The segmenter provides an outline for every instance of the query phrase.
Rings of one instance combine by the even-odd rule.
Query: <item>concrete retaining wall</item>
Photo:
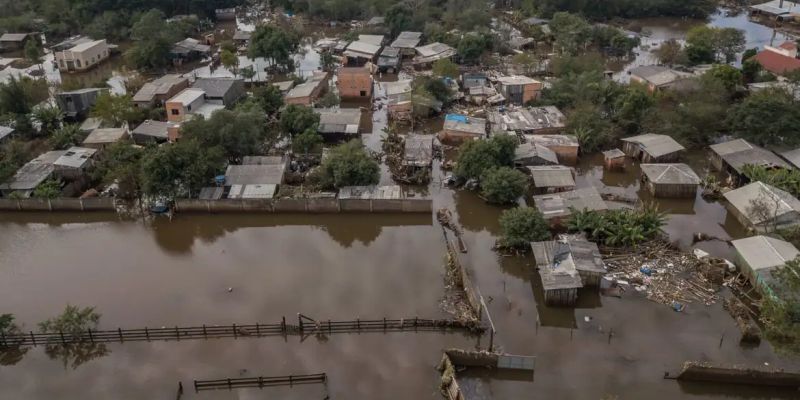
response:
[[[364,212],[385,213],[432,213],[432,200],[428,199],[377,199],[373,200],[365,199],[311,198],[282,198],[273,200],[259,199],[223,199],[215,200],[179,199],[175,201],[175,211],[180,212],[208,212],[213,213],[236,212],[314,213]]]
[[[0,211],[116,211],[116,206],[115,199],[111,198],[85,198],[87,199],[71,198],[41,199],[37,198],[17,199],[2,198],[0,201]]]

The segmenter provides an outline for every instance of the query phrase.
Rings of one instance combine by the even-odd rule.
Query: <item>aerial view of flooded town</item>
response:
[[[800,387],[800,2],[781,0],[0,0],[0,399],[450,399],[799,399]]]

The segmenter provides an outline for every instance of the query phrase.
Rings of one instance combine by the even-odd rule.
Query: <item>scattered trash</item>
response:
[[[592,318],[589,316],[585,316],[584,318],[585,322],[590,322]]]
[[[685,308],[686,307],[684,304],[677,302],[673,302],[672,305],[673,310],[677,312],[682,312]]]
[[[650,268],[646,266],[642,266],[640,269],[640,272],[645,275],[647,276],[651,276],[652,272],[652,271]]]

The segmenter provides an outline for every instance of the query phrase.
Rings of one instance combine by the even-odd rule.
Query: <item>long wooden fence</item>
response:
[[[282,376],[260,377],[236,378],[229,378],[213,380],[194,380],[194,385],[195,391],[211,390],[226,389],[230,390],[240,388],[260,388],[276,386],[291,386],[295,385],[327,383],[327,376],[324,372],[317,374],[294,375]]]
[[[381,332],[405,332],[458,330],[481,334],[485,329],[479,324],[449,319],[423,319],[418,317],[398,319],[331,321],[318,321],[299,314],[297,324],[287,323],[285,316],[280,323],[266,324],[257,324],[208,325],[184,327],[139,328],[135,329],[97,330],[88,329],[82,332],[31,332],[23,334],[8,335],[0,333],[0,347],[13,347],[47,345],[64,345],[76,343],[93,343],[159,341],[223,338],[256,337],[325,334]]]

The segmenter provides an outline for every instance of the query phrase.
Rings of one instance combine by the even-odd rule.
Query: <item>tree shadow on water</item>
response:
[[[71,343],[63,344],[49,344],[45,346],[45,352],[50,359],[61,361],[65,369],[69,368],[76,369],[80,366],[92,360],[106,356],[111,352],[104,343],[93,343],[85,341]]]

